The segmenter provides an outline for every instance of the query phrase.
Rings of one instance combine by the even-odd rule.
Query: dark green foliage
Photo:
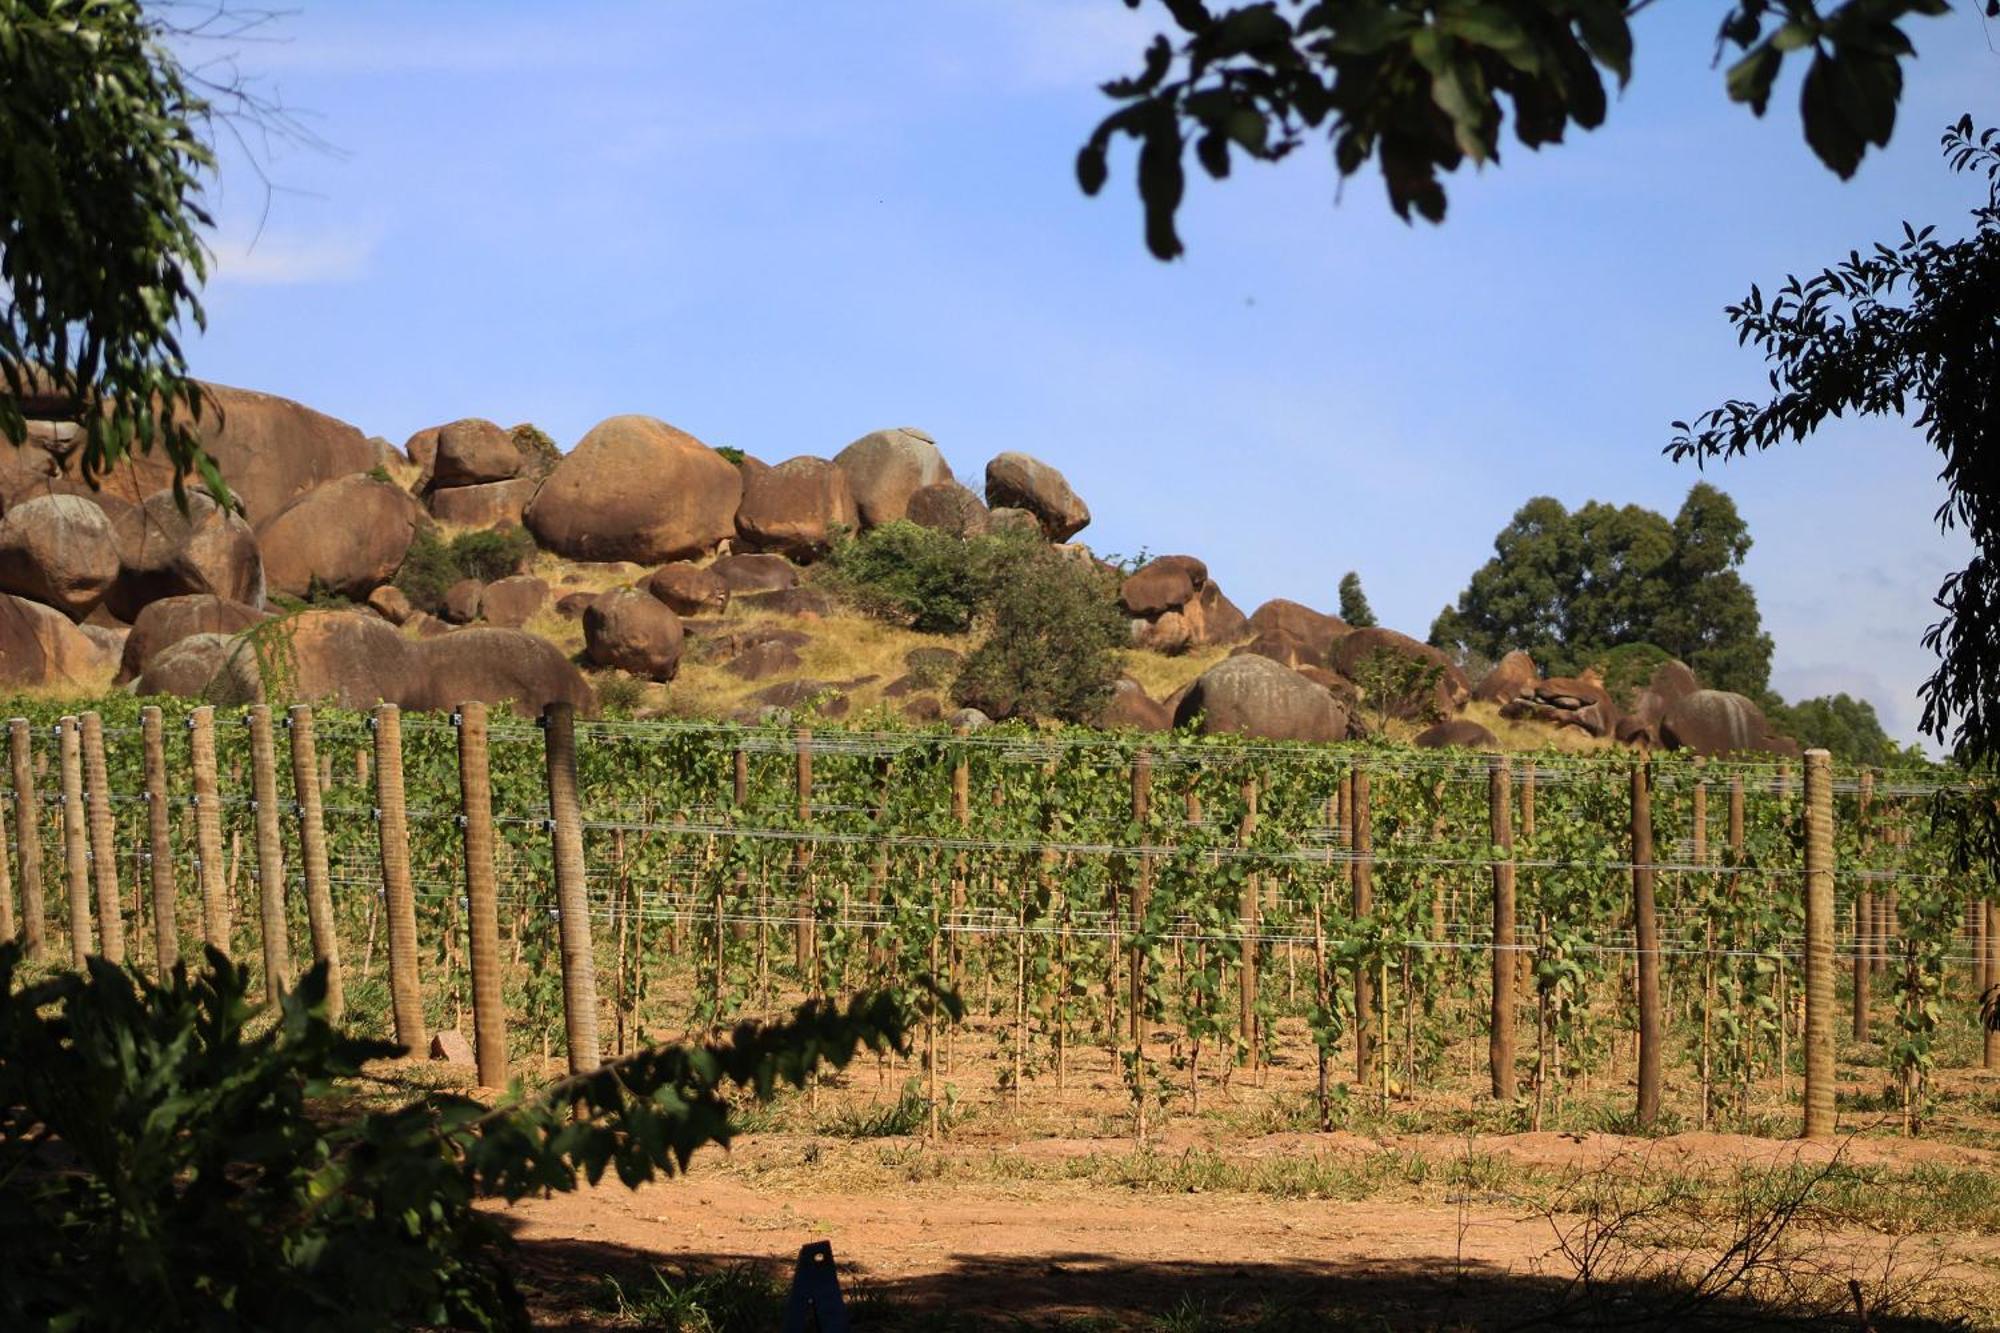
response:
[[[1385,647],[1371,652],[1354,667],[1353,682],[1362,691],[1362,703],[1374,712],[1379,730],[1391,717],[1425,723],[1442,720],[1444,711],[1437,696],[1444,669],[1440,664]]]
[[[531,423],[521,423],[511,428],[509,434],[514,444],[531,463],[526,475],[537,476],[547,475],[561,459],[561,453],[551,436]]]
[[[1349,571],[1341,579],[1338,588],[1339,616],[1351,626],[1357,628],[1376,627],[1379,623],[1367,599],[1357,571]]]
[[[671,1333],[767,1333],[782,1326],[788,1292],[774,1277],[746,1263],[707,1272],[651,1270],[646,1277],[626,1282],[607,1279],[606,1304],[612,1312],[640,1327]]]
[[[898,520],[837,542],[819,575],[820,583],[868,614],[929,633],[966,633],[981,614],[989,610],[1001,588],[1019,579],[1044,547],[1034,534],[1011,530],[967,538]]]
[[[131,453],[162,448],[179,479],[194,470],[219,498],[229,492],[200,448],[196,419],[203,404],[179,343],[181,328],[205,323],[196,293],[207,269],[199,230],[212,222],[202,205],[201,179],[214,160],[200,133],[212,110],[137,0],[0,0],[0,265],[7,287],[0,342],[0,437],[17,444],[25,437],[24,417],[13,397],[40,384],[80,403],[84,438],[78,461],[84,479],[94,478]]]
[[[493,1329],[527,1328],[526,1313],[504,1266],[510,1243],[494,1218],[472,1207],[480,1195],[512,1200],[615,1173],[627,1186],[683,1170],[696,1149],[730,1140],[730,1092],[763,1098],[822,1064],[843,1065],[862,1049],[902,1050],[913,1018],[899,998],[875,995],[845,1007],[812,1001],[781,1025],[739,1024],[728,1040],[698,1048],[654,1048],[490,1108],[460,1096],[430,1095],[396,1111],[351,1113],[336,1102],[336,1083],[397,1048],[340,1036],[324,1021],[324,970],[317,968],[283,1001],[278,1022],[252,1037],[246,976],[215,952],[198,978],[180,969],[163,985],[92,959],[88,972],[17,986],[17,947],[0,948],[0,1324],[8,1328],[369,1330],[434,1324]],[[956,1017],[956,1000],[925,993]]]
[[[1762,351],[1774,394],[1767,402],[1734,400],[1683,423],[1668,449],[1676,459],[1728,458],[1808,436],[1833,417],[1872,416],[1903,418],[1909,410],[1943,460],[1941,475],[1949,493],[1935,516],[1942,529],[1964,528],[1974,552],[1965,569],[1947,576],[1935,600],[1944,614],[1923,639],[1941,660],[1922,690],[1922,731],[1949,745],[1967,767],[2000,765],[2000,415],[1993,409],[2000,386],[2000,205],[2000,130],[1977,131],[1967,116],[1943,134],[1942,149],[1953,170],[1985,175],[1988,194],[1969,236],[1946,243],[1906,223],[1899,242],[1852,253],[1846,261],[1805,280],[1792,275],[1768,301],[1757,286],[1726,314],[1740,340]],[[2000,847],[2000,825],[1989,849]]]
[[[1088,559],[1070,558],[1036,542],[1026,545],[993,595],[986,638],[966,659],[952,690],[958,704],[980,709],[992,717],[1091,723],[1108,699],[1119,672],[1115,650],[1126,641],[1130,625],[1116,603],[1117,577]]]
[[[418,530],[393,581],[417,608],[435,613],[451,585],[466,577],[488,582],[518,573],[535,550],[532,536],[519,527],[464,531],[447,540],[435,528]]]
[[[1763,632],[1754,593],[1735,570],[1752,544],[1747,529],[1727,495],[1705,483],[1696,483],[1674,520],[1638,506],[1589,502],[1572,513],[1551,497],[1530,500],[1495,539],[1496,556],[1476,572],[1455,606],[1443,611],[1431,627],[1430,642],[1448,650],[1496,659],[1511,649],[1525,649],[1550,675],[1573,675],[1622,645],[1648,644],[1687,663],[1709,687],[1760,696],[1768,679],[1772,640]]]
[[[1622,89],[1633,70],[1632,0],[1287,0],[1216,6],[1193,0],[1162,0],[1182,41],[1156,35],[1137,75],[1102,85],[1120,107],[1102,121],[1079,154],[1076,169],[1082,190],[1094,196],[1108,180],[1108,145],[1117,134],[1138,140],[1137,184],[1145,211],[1147,248],[1163,261],[1183,251],[1175,222],[1185,189],[1185,154],[1190,140],[1201,168],[1218,180],[1230,174],[1232,151],[1263,162],[1281,160],[1317,133],[1328,139],[1336,171],[1345,178],[1377,159],[1393,210],[1441,222],[1447,205],[1440,174],[1497,160],[1510,104],[1515,138],[1529,149],[1562,141],[1570,126],[1593,130],[1607,118],[1606,74]],[[1902,88],[1901,62],[1914,54],[1900,23],[1909,16],[1946,13],[1946,0],[1726,0],[1716,53],[1741,52],[1725,71],[1726,94],[1761,117],[1787,53],[1810,52],[1800,111],[1806,140],[1817,156],[1844,179],[1853,173],[1867,145],[1888,142]],[[1988,14],[2000,13],[2000,0],[1987,0]]]
[[[1603,679],[1604,687],[1621,709],[1631,709],[1636,695],[1648,685],[1659,667],[1674,656],[1654,643],[1636,642],[1621,645],[1603,654],[1591,664]]]
[[[627,718],[643,703],[645,695],[645,683],[627,673],[605,673],[593,680],[602,714],[609,718]]]
[[[716,446],[715,452],[733,465],[740,466],[746,455],[742,449],[731,446]]]
[[[1871,703],[1855,699],[1844,693],[1807,699],[1788,706],[1774,696],[1765,701],[1764,712],[1778,733],[1791,737],[1807,748],[1827,748],[1837,763],[1878,766],[1889,764],[1900,757],[1900,748],[1887,736]]]

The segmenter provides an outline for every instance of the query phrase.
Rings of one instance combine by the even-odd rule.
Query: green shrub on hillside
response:
[[[967,633],[982,614],[992,608],[999,590],[1018,578],[1044,546],[1034,534],[1011,530],[967,538],[897,520],[840,541],[834,547],[819,578],[822,585],[867,614],[927,633]]]
[[[531,473],[537,476],[546,475],[560,461],[561,453],[553,439],[545,432],[531,423],[522,423],[511,428],[509,434],[515,445],[532,462]]]
[[[1620,709],[1632,709],[1637,694],[1648,686],[1659,667],[1674,658],[1667,650],[1649,642],[1636,642],[1621,645],[1604,653],[1591,664],[1601,675],[1606,690]]]
[[[1109,698],[1119,670],[1115,650],[1126,642],[1130,625],[1116,602],[1117,577],[1090,560],[1068,557],[1036,542],[993,593],[985,640],[967,658],[953,687],[953,697],[961,706],[978,708],[992,717],[1091,724]]]
[[[393,581],[417,608],[434,613],[442,603],[446,591],[461,578],[474,578],[486,583],[518,573],[535,551],[533,539],[523,528],[505,528],[462,532],[446,541],[435,528],[419,529]]]

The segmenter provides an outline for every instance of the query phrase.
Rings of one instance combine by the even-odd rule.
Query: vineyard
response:
[[[830,996],[938,977],[966,1000],[962,1022],[932,1017],[908,1091],[932,1134],[975,1061],[1003,1113],[1060,1095],[1083,1067],[1116,1071],[1128,1129],[1138,1136],[1283,1064],[1299,1070],[1319,1127],[1333,1127],[1357,1100],[1386,1104],[1469,1074],[1525,1128],[1560,1124],[1568,1101],[1633,1071],[1633,1124],[1797,1131],[1753,1116],[1750,1090],[1775,1084],[1793,1106],[1804,1090],[1808,1130],[1831,1130],[1833,1035],[1877,1043],[1903,1130],[1921,1131],[1944,1034],[1978,1027],[1979,995],[2000,976],[1990,872],[1955,871],[1939,811],[1977,795],[1938,768],[1880,772],[1622,753],[1516,755],[1019,731],[873,733],[497,715],[202,708],[115,698],[74,717],[39,701],[14,701],[0,927],[54,964],[90,953],[161,968],[211,942],[280,986],[313,958],[327,959],[348,1024],[423,1049],[440,1029],[470,1027],[482,1084],[592,1067],[605,1053]]]

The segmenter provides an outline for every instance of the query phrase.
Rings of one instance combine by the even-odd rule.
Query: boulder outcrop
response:
[[[652,417],[625,414],[599,423],[553,468],[524,512],[524,519],[543,547],[569,558],[594,561],[625,560],[653,564],[705,554],[733,535],[743,488],[742,474],[727,459],[692,436]]]
[[[827,551],[837,531],[854,531],[859,525],[858,512],[847,476],[840,467],[825,459],[800,456],[770,467],[747,481],[736,518],[736,529],[749,549],[781,553],[797,560],[809,560]]]
[[[1268,658],[1253,654],[1230,657],[1202,674],[1180,701],[1173,719],[1177,727],[1197,721],[1202,734],[1240,734],[1264,739],[1331,742],[1347,738],[1348,715],[1327,690]]]
[[[987,504],[993,509],[1012,508],[1023,510],[1034,516],[1049,541],[1064,542],[1089,524],[1091,517],[1088,507],[1056,468],[1027,454],[1010,451],[997,456],[986,466],[985,487]]]
[[[395,575],[420,525],[427,521],[423,509],[409,494],[393,484],[361,474],[339,478],[302,495],[257,530],[269,590],[301,599],[325,591],[360,601]]]
[[[0,590],[52,606],[73,620],[80,621],[105,600],[119,574],[119,557],[112,524],[98,504],[79,496],[49,493],[25,500],[9,508],[0,519]]]
[[[253,606],[262,606],[266,597],[262,556],[254,532],[241,517],[224,509],[205,493],[189,491],[185,513],[171,490],[158,492],[119,516],[112,526],[121,569],[104,602],[108,611],[131,623],[146,605],[162,599],[195,594],[208,594]]]
[[[609,591],[592,602],[583,615],[586,656],[597,666],[615,668],[649,680],[671,681],[678,672],[684,637],[679,617],[660,600],[641,590],[628,588]]]
[[[911,426],[871,432],[843,448],[833,460],[846,476],[861,524],[870,527],[905,518],[912,495],[920,488],[954,480],[952,472],[930,435]]]
[[[0,684],[8,687],[82,689],[95,687],[105,679],[98,647],[67,616],[47,605],[0,592]]]
[[[209,594],[190,594],[153,601],[140,611],[123,646],[118,674],[121,683],[150,671],[155,657],[181,640],[200,634],[233,636],[271,617],[269,613],[249,604]]]

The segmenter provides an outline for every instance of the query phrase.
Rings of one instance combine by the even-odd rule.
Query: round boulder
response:
[[[478,596],[478,614],[488,625],[506,628],[519,628],[548,603],[549,587],[543,579],[526,575],[517,575],[497,580],[481,589]]]
[[[947,480],[920,487],[909,495],[905,517],[911,522],[923,527],[961,537],[979,536],[990,529],[992,520],[988,509],[975,492],[955,480]]]
[[[411,619],[417,610],[403,591],[393,585],[383,585],[370,593],[366,601],[367,606],[392,624],[401,625]]]
[[[113,525],[99,505],[78,495],[48,494],[29,499],[9,508],[0,520],[0,592],[16,594],[55,607],[74,620],[82,620],[105,599],[120,571]]]
[[[467,528],[495,528],[521,525],[526,506],[532,501],[540,485],[539,478],[523,477],[494,483],[460,486],[432,491],[428,498],[429,511],[439,522]]]
[[[248,604],[208,594],[191,594],[154,601],[141,610],[124,644],[118,674],[121,683],[150,671],[155,658],[169,647],[193,635],[213,633],[231,637],[269,618],[269,613]]]
[[[114,615],[131,622],[145,606],[157,600],[193,594],[209,594],[257,607],[265,600],[265,571],[255,535],[242,517],[224,509],[205,493],[188,492],[185,513],[171,490],[156,493],[119,517],[112,526],[122,568],[104,603]]]
[[[1353,631],[1348,624],[1336,616],[1319,612],[1289,599],[1274,599],[1261,605],[1248,617],[1246,628],[1254,636],[1250,651],[1291,666],[1309,664],[1324,667],[1332,666],[1333,646]]]
[[[994,509],[1009,507],[1025,510],[1034,515],[1049,541],[1065,541],[1090,523],[1090,510],[1057,469],[1027,454],[1010,451],[998,455],[986,465],[986,502]]]
[[[1172,729],[1173,716],[1162,704],[1152,699],[1138,682],[1128,677],[1121,677],[1114,685],[1111,697],[1099,714],[1098,725],[1105,729],[1162,732]]]
[[[453,582],[446,590],[437,610],[441,618],[453,624],[468,624],[479,618],[481,597],[484,586],[479,580],[472,578],[463,578]]]
[[[319,591],[360,600],[393,577],[426,515],[416,500],[397,486],[362,474],[338,479],[304,494],[259,528],[257,534],[271,591],[303,599]]]
[[[708,568],[710,573],[720,581],[731,595],[786,591],[799,585],[798,570],[782,556],[771,554],[733,554],[714,561]]]
[[[637,676],[661,682],[672,680],[677,673],[683,645],[683,632],[679,617],[660,600],[640,590],[627,588],[610,591],[596,598],[584,612],[583,621],[587,659],[597,666],[620,669]]]
[[[1120,588],[1120,602],[1131,615],[1150,618],[1186,606],[1207,582],[1206,564],[1192,556],[1169,555],[1157,558],[1125,578]]]
[[[525,715],[537,715],[551,702],[567,702],[585,714],[596,712],[596,695],[581,671],[553,644],[521,629],[478,627],[443,634],[414,644],[418,676],[404,706],[445,711],[471,700],[496,705],[508,702]]]
[[[487,484],[512,480],[522,472],[524,460],[521,451],[507,431],[488,420],[473,418],[453,422],[437,428],[435,457],[427,483],[432,490]]]
[[[1341,675],[1379,693],[1386,690],[1395,697],[1369,702],[1395,716],[1414,717],[1429,711],[1443,717],[1464,705],[1472,690],[1465,675],[1442,650],[1390,629],[1372,627],[1352,630],[1334,644],[1329,665]]]
[[[831,461],[802,455],[771,467],[747,480],[736,519],[736,529],[750,549],[777,552],[806,561],[826,551],[838,530],[852,531],[858,524],[858,512],[846,474]]]
[[[1179,702],[1173,721],[1178,727],[1198,721],[1201,734],[1239,734],[1272,740],[1333,742],[1347,738],[1348,714],[1327,690],[1266,657],[1248,654],[1228,658],[1202,674]]]
[[[1659,726],[1660,742],[1671,748],[1691,750],[1700,755],[1721,755],[1739,752],[1793,753],[1796,744],[1776,736],[1758,705],[1743,695],[1726,691],[1703,689],[1692,692],[1669,706]]]
[[[418,678],[417,645],[371,612],[311,610],[261,625],[235,639],[243,650],[232,653],[224,677],[212,682],[209,693],[220,703],[331,703],[344,708],[367,709],[382,701],[406,704]]]
[[[1491,751],[1499,749],[1499,742],[1490,730],[1477,722],[1467,719],[1453,719],[1438,723],[1422,731],[1414,738],[1413,743],[1417,747],[1435,749],[1454,748]]]
[[[1526,690],[1532,689],[1540,680],[1540,672],[1532,657],[1524,651],[1516,649],[1505,654],[1499,662],[1482,677],[1472,692],[1472,698],[1479,701],[1504,704],[1514,699]]]
[[[155,654],[133,686],[134,693],[141,696],[166,695],[187,698],[203,698],[235,653],[251,650],[231,634],[205,632],[187,636]]]
[[[682,616],[696,616],[726,610],[731,590],[721,577],[709,570],[687,562],[675,562],[663,566],[648,577],[644,585],[647,591]]]
[[[950,468],[930,435],[915,428],[903,427],[873,432],[858,439],[839,452],[833,460],[847,478],[861,524],[872,527],[906,517],[911,498],[918,489],[954,479]]]
[[[0,686],[33,688],[94,688],[106,680],[97,646],[71,619],[48,606],[7,594],[0,594]]]
[[[735,520],[743,489],[742,475],[726,458],[688,434],[652,417],[624,414],[597,424],[551,471],[523,515],[542,546],[570,559],[593,561],[625,560],[654,565],[707,552],[735,534]]]

